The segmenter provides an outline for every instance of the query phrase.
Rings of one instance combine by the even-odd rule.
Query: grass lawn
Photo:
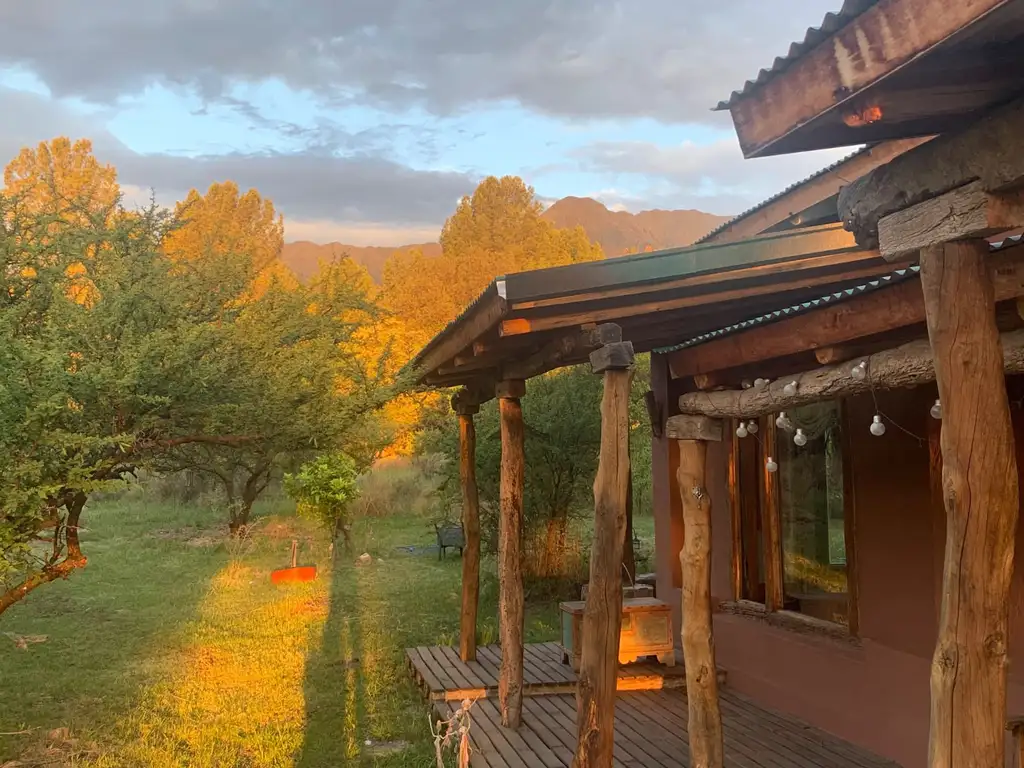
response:
[[[461,564],[457,554],[440,563],[435,555],[400,552],[401,545],[429,545],[434,537],[428,520],[404,517],[360,520],[353,533],[357,553],[370,552],[375,562],[363,567],[341,555],[332,570],[325,540],[306,522],[291,515],[263,514],[248,545],[226,544],[209,510],[158,502],[139,496],[89,505],[83,546],[90,565],[66,582],[45,586],[0,619],[0,764],[129,767],[199,766],[324,768],[344,765],[433,766],[426,704],[406,673],[403,649],[409,645],[457,644]],[[277,587],[269,583],[270,570],[286,565],[291,538],[300,538],[300,563],[318,563],[321,577],[311,584]],[[527,607],[527,641],[556,639],[557,617],[554,600]],[[481,610],[481,642],[496,642],[496,582],[486,560]],[[650,519],[636,520],[642,538],[651,539]],[[13,640],[40,640],[20,649]]]

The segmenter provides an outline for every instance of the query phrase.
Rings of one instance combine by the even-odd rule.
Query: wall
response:
[[[847,400],[850,464],[852,479],[859,644],[815,636],[767,625],[757,619],[722,613],[715,616],[715,640],[718,664],[728,672],[728,687],[753,697],[759,704],[786,712],[911,768],[926,765],[929,709],[929,671],[937,626],[944,540],[944,513],[931,485],[928,434],[936,425],[927,413],[936,396],[934,385],[911,391],[878,394],[877,408],[888,417],[888,433],[878,439],[867,431],[877,405],[870,395]],[[727,444],[709,450],[709,488],[713,504],[713,599],[730,601],[731,523],[727,485]],[[1010,635],[1011,657],[1024,658],[1024,566],[1018,566],[1014,575]],[[1024,669],[1010,667],[1009,710],[1011,715],[1024,714]],[[665,505],[660,512],[662,529],[670,531],[670,550],[681,541],[681,522],[676,511]],[[659,552],[659,596],[678,605],[678,589],[662,593],[661,570],[679,554],[675,551]],[[1024,437],[1024,412],[1016,410],[1017,434]],[[1024,439],[1018,438],[1018,463],[1024,467]],[[1018,528],[1018,550],[1024,553],[1024,531]],[[665,474],[655,475],[655,484],[664,485]]]

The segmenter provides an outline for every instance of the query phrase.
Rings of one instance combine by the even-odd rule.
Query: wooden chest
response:
[[[618,662],[622,665],[649,656],[656,656],[661,663],[671,666],[675,663],[674,644],[672,634],[671,608],[668,604],[653,598],[635,598],[623,600]],[[561,643],[563,650],[563,663],[571,662],[573,670],[578,671],[581,661],[583,617],[585,606],[584,600],[560,603],[561,633]]]

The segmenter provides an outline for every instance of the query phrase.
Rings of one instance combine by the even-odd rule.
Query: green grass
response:
[[[359,521],[354,531],[355,550],[373,555],[373,565],[357,566],[353,557],[339,556],[333,569],[325,541],[310,524],[291,515],[264,515],[249,546],[226,544],[210,511],[133,496],[89,506],[83,544],[90,565],[67,581],[45,586],[0,618],[0,632],[47,637],[22,650],[0,633],[0,732],[0,744],[0,764],[16,758],[21,764],[161,768],[191,766],[324,768],[343,765],[433,766],[426,705],[405,671],[404,647],[457,642],[461,563],[457,555],[440,562],[430,554],[405,554],[396,547],[432,543],[432,527],[422,518],[378,518]],[[277,588],[269,583],[269,571],[286,564],[291,538],[301,540],[300,562],[317,562],[321,578],[311,584]],[[492,560],[485,560],[480,612],[481,642],[497,642],[497,589]],[[528,605],[526,638],[530,643],[557,638],[557,603],[549,599]],[[374,746],[393,742],[409,745],[389,753]],[[638,528],[646,538],[649,521],[638,519]]]

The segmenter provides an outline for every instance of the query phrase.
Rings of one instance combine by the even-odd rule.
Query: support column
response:
[[[1018,511],[1018,481],[1001,346],[995,320],[993,287],[987,270],[988,244],[980,240],[933,245],[921,251],[921,280],[943,418],[940,442],[942,457],[942,492],[947,516],[945,553],[938,636],[932,665],[929,758],[930,768],[950,768],[969,765],[1000,766],[1004,764],[1008,609]]]
[[[462,519],[465,542],[462,560],[462,593],[460,627],[460,658],[464,661],[472,661],[476,659],[481,541],[479,514],[479,501],[475,467],[476,438],[474,416],[479,410],[479,406],[459,403],[454,403],[459,422],[460,452],[460,474],[463,503]]]
[[[722,421],[702,416],[674,416],[667,421],[668,437],[678,440],[680,459],[677,475],[682,499],[685,536],[680,558],[682,574],[683,648],[687,688],[690,765],[702,768],[722,768],[724,761],[724,745],[717,682],[711,599],[711,499],[706,488],[706,454],[708,441],[721,441],[723,429]]]
[[[521,380],[508,380],[496,384],[496,395],[499,401],[501,440],[500,506],[498,567],[499,577],[499,618],[502,655],[499,679],[499,701],[502,725],[516,730],[521,722],[523,676],[524,596],[522,565],[523,498],[525,462],[524,445],[524,427],[520,399],[525,393],[525,382]]]
[[[594,538],[591,552],[589,586],[582,627],[582,653],[577,689],[577,745],[573,764],[574,768],[609,768],[613,765],[614,717],[622,611],[622,565],[625,534],[629,471],[629,401],[634,355],[631,342],[616,342],[603,347],[590,354],[592,371],[604,375],[604,388],[601,406],[601,439],[598,470],[594,482],[595,510]]]

